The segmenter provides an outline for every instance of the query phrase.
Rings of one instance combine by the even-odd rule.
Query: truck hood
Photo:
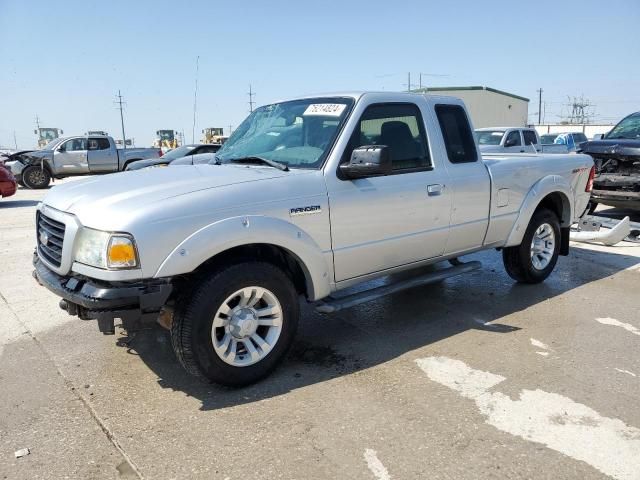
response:
[[[604,139],[600,140],[584,142],[579,146],[582,153],[608,158],[614,158],[622,160],[632,160],[637,161],[640,157],[640,140],[630,139]]]
[[[296,175],[294,171],[285,172],[269,167],[234,165],[196,165],[167,168],[154,168],[93,177],[53,187],[43,200],[43,203],[61,211],[72,213],[80,217],[94,215],[101,211],[128,211],[194,192],[243,183],[261,181],[291,175]]]

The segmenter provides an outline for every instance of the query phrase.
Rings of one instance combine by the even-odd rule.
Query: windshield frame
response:
[[[282,101],[266,104],[256,109],[248,116],[243,121],[234,131],[216,153],[216,160],[221,164],[233,164],[232,160],[243,156],[231,156],[227,158],[220,157],[220,154],[224,155],[227,148],[234,146],[232,141],[237,132],[241,132],[243,124],[249,120],[257,112],[267,107],[292,103],[308,102],[310,104],[318,104],[341,103],[345,104],[345,109],[340,119],[333,136],[320,156],[313,164],[303,165],[288,162],[284,160],[269,157],[269,159],[285,165],[290,169],[303,170],[322,170],[325,166],[328,159],[343,131],[356,103],[356,98],[349,96],[321,96],[317,97],[305,97]],[[254,156],[261,156],[264,152],[257,152]],[[264,163],[256,166],[265,167]],[[249,165],[245,163],[244,166]]]
[[[634,118],[640,118],[640,112],[635,112],[630,114],[625,117],[619,122],[605,135],[604,139],[617,140],[617,139],[640,140],[640,134],[634,138],[625,137],[617,138],[613,136],[614,131],[620,127],[623,123],[629,119]],[[638,129],[640,133],[640,120]]]

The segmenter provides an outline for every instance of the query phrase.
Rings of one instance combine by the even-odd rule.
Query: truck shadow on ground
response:
[[[30,207],[36,206],[40,202],[35,200],[2,200],[0,203],[0,209],[7,208]]]
[[[506,324],[505,317],[592,282],[602,279],[637,263],[638,259],[609,253],[600,253],[596,269],[591,257],[581,251],[569,259],[561,258],[555,272],[545,283],[534,285],[517,285],[504,273],[500,255],[490,252],[472,255],[483,262],[484,268],[471,274],[452,278],[443,282],[405,291],[331,315],[320,315],[309,305],[303,304],[297,339],[283,364],[269,377],[249,387],[232,389],[205,383],[186,374],[179,365],[172,351],[168,332],[159,327],[139,332],[132,337],[122,337],[118,342],[135,354],[158,376],[160,387],[181,391],[199,400],[202,410],[212,410],[249,403],[285,394],[293,390],[361,371],[394,359],[404,354],[470,330],[485,331],[487,345],[493,341],[490,336],[507,334],[525,328]],[[383,278],[375,283],[389,281]]]

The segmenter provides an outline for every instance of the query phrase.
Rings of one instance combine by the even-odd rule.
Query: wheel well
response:
[[[125,162],[123,166],[123,170],[126,169],[127,166],[133,162],[138,161],[143,159],[137,158],[133,158],[135,159],[130,159],[126,161]]]
[[[556,214],[560,222],[561,238],[559,254],[565,256],[569,254],[570,228],[572,222],[571,209],[569,201],[565,195],[559,192],[555,192],[545,196],[536,209],[537,211],[543,208],[549,209]]]
[[[555,192],[544,197],[537,207],[535,211],[545,208],[554,212],[558,217],[561,227],[569,227],[572,221],[571,214],[571,209],[569,201],[563,193]]]
[[[307,276],[305,274],[300,260],[289,251],[281,247],[270,244],[249,244],[232,248],[222,252],[209,259],[200,265],[190,276],[197,277],[207,274],[222,268],[227,265],[238,263],[244,261],[260,261],[270,263],[282,269],[291,279],[298,293],[306,295],[308,294]]]

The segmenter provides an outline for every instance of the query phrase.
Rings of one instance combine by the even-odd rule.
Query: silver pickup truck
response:
[[[102,333],[114,333],[114,319],[121,319],[125,329],[135,328],[140,321],[157,320],[171,330],[172,343],[178,359],[188,372],[225,385],[245,385],[266,376],[283,357],[294,338],[300,313],[299,296],[314,304],[320,312],[328,313],[407,288],[415,288],[478,268],[479,262],[459,262],[459,256],[484,249],[501,249],[507,273],[518,282],[541,283],[552,271],[559,255],[569,254],[569,228],[587,208],[594,171],[591,157],[583,155],[545,155],[479,156],[465,104],[455,98],[401,93],[347,93],[303,98],[267,105],[255,110],[235,131],[210,164],[135,171],[62,185],[49,192],[37,209],[37,245],[34,261],[36,280],[62,298],[61,308],[83,319],[96,319]],[[447,260],[452,265],[358,293],[338,292],[363,281]]]
[[[53,177],[57,179],[80,175],[112,173],[124,170],[128,164],[135,161],[162,156],[161,150],[154,148],[118,149],[112,137],[101,135],[86,135],[58,138],[45,145],[41,150],[23,152],[13,156],[10,165],[11,170],[18,182],[29,188],[38,189],[46,188]]]
[[[557,144],[542,144],[539,136],[536,130],[532,128],[508,127],[484,128],[476,129],[475,133],[481,154],[495,154],[502,153],[506,154],[521,153],[569,153],[570,151],[567,145]]]

